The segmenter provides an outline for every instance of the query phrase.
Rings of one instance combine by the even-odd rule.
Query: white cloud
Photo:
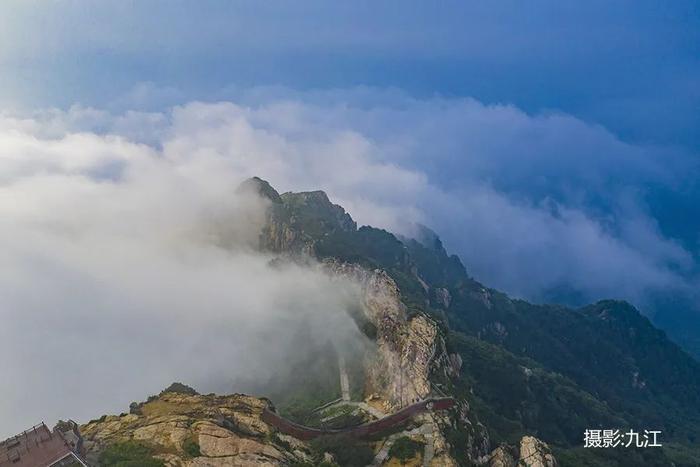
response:
[[[189,103],[161,113],[127,112],[118,115],[83,107],[0,117],[0,294],[3,298],[0,354],[13,356],[0,386],[4,430],[20,429],[36,419],[63,416],[84,417],[122,408],[174,379],[213,385],[212,374],[251,373],[272,364],[281,354],[264,348],[271,339],[284,342],[285,319],[300,310],[342,310],[352,298],[350,285],[334,283],[313,270],[269,270],[265,258],[250,252],[261,206],[234,193],[239,180],[254,175],[266,178],[279,190],[324,190],[360,222],[407,233],[415,221],[434,227],[477,279],[517,295],[541,298],[551,289],[566,284],[588,297],[612,296],[642,301],[649,290],[690,287],[692,281],[681,274],[696,267],[692,255],[662,234],[631,188],[644,183],[672,183],[685,162],[682,158],[659,160],[667,151],[623,144],[603,129],[563,115],[530,116],[510,106],[486,106],[474,100],[415,100],[398,93],[361,90],[298,94],[283,90],[255,90],[242,94],[237,103]],[[353,329],[341,313],[331,313],[332,328]],[[596,204],[589,199],[593,193],[606,197]],[[226,252],[216,245],[235,246]]]
[[[645,209],[638,189],[647,185],[671,185],[689,173],[687,159],[666,149],[639,147],[623,143],[608,132],[565,115],[530,116],[511,106],[486,106],[472,99],[412,99],[398,92],[363,89],[302,93],[281,89],[259,89],[238,93],[241,104],[192,102],[165,113],[127,112],[120,115],[76,107],[65,113],[56,111],[22,120],[5,120],[34,134],[65,135],[59,140],[33,142],[56,147],[81,141],[87,148],[95,135],[74,133],[86,126],[99,133],[116,134],[112,146],[133,144],[134,150],[147,151],[183,166],[207,186],[226,182],[228,173],[268,178],[280,190],[324,189],[361,222],[405,233],[414,221],[433,225],[479,279],[517,294],[531,297],[565,282],[595,298],[616,291],[626,298],[639,298],[642,289],[684,283],[677,270],[693,270],[693,256],[675,242],[665,238]],[[100,166],[93,160],[93,173],[116,171],[123,161],[111,155],[108,150],[101,150]],[[81,164],[79,153],[70,156],[71,164]],[[629,272],[621,275],[611,258],[624,268]],[[532,264],[549,265],[537,271],[530,270]],[[590,279],[582,271],[597,271]],[[23,154],[24,166],[32,159]],[[497,254],[498,261],[485,253]]]
[[[329,278],[313,267],[289,266],[272,268],[267,257],[252,251],[263,219],[264,201],[234,191],[244,175],[227,165],[213,152],[194,153],[163,152],[113,136],[67,132],[54,138],[40,137],[40,124],[0,132],[0,173],[5,174],[0,184],[0,321],[0,353],[6,357],[0,384],[0,432],[9,435],[41,420],[71,417],[83,420],[108,412],[122,412],[132,400],[141,400],[177,379],[206,391],[231,392],[231,381],[243,375],[249,379],[266,378],[285,364],[294,327],[308,322],[319,341],[359,338],[359,333],[345,310],[357,301],[353,284]],[[96,168],[108,171],[120,167],[115,173],[95,175]]]

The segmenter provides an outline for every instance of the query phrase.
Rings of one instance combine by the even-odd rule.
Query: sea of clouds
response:
[[[488,106],[472,99],[414,99],[399,92],[364,89],[308,93],[268,89],[248,91],[234,101],[185,103],[161,111],[105,110],[79,106],[0,115],[0,352],[5,361],[0,382],[0,433],[16,432],[41,420],[71,417],[83,421],[106,412],[118,412],[178,379],[204,390],[227,391],[237,374],[269,376],[288,350],[289,324],[303,318],[318,324],[320,339],[357,333],[345,311],[357,301],[356,286],[327,277],[312,266],[269,267],[269,258],[253,250],[264,216],[265,202],[235,191],[245,177],[260,176],[281,191],[323,189],[359,222],[410,235],[418,222],[437,230],[450,251],[459,254],[474,277],[517,296],[546,301],[562,291],[583,301],[606,297],[629,299],[643,308],[654,291],[670,291],[696,299],[697,251],[663,234],[645,200],[645,187],[681,188],[692,181],[698,167],[680,152],[623,143],[605,129],[562,114],[529,115],[509,105]]]

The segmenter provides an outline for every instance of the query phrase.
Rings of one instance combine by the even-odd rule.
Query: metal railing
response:
[[[7,462],[11,462],[29,453],[32,447],[38,447],[42,442],[47,441],[53,438],[53,434],[43,422],[42,422],[16,435],[6,439],[0,442],[0,463]],[[43,436],[49,436],[45,440]],[[30,434],[36,436],[29,437]]]

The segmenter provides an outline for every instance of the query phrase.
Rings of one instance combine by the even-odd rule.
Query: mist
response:
[[[279,192],[323,189],[359,222],[410,236],[417,222],[438,231],[449,251],[462,257],[470,276],[523,299],[579,304],[603,298],[627,299],[660,322],[674,322],[673,308],[654,305],[669,298],[687,304],[682,326],[691,336],[700,318],[697,308],[698,260],[697,235],[671,235],[679,225],[692,224],[694,217],[651,209],[660,193],[681,206],[696,206],[697,161],[682,149],[625,143],[602,127],[560,113],[530,115],[510,105],[486,105],[473,99],[415,99],[395,90],[359,89],[299,92],[279,87],[241,91],[234,102],[189,102],[157,112],[105,110],[79,106],[0,115],[0,341],[0,351],[6,360],[0,385],[0,432],[12,432],[40,421],[69,416],[80,420],[122,410],[178,379],[203,391],[233,391],[236,381],[266,382],[284,362],[296,326],[318,326],[318,342],[361,339],[346,310],[358,305],[357,286],[327,277],[313,265],[270,267],[270,258],[254,250],[266,202],[235,191],[241,180],[256,175],[268,180]]]
[[[106,413],[128,412],[129,403],[159,392],[173,381],[182,381],[204,392],[232,393],[236,379],[265,382],[285,367],[289,358],[326,342],[363,341],[347,311],[359,305],[358,286],[342,279],[329,277],[315,264],[277,263],[255,249],[267,206],[265,200],[235,190],[244,177],[234,170],[223,170],[214,156],[171,157],[151,148],[116,137],[91,134],[68,134],[54,139],[6,129],[2,134],[2,180],[0,188],[0,355],[4,356],[0,384],[0,437],[11,435],[42,421],[52,424],[59,418],[85,422]],[[309,337],[305,347],[293,338],[303,327]]]

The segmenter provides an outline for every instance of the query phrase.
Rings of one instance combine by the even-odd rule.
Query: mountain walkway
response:
[[[427,411],[446,410],[454,406],[456,400],[449,398],[442,398],[426,399],[406,407],[381,419],[357,426],[339,429],[325,429],[309,427],[295,423],[282,417],[272,410],[264,409],[261,417],[264,422],[275,427],[281,432],[305,441],[311,440],[322,436],[337,435],[344,435],[360,439],[369,437],[399,426],[414,416]]]

